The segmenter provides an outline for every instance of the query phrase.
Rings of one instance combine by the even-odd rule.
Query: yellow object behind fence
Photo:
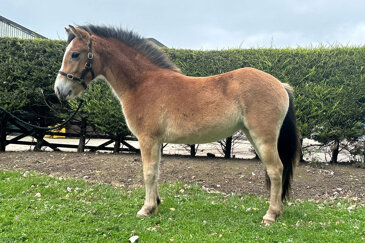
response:
[[[66,128],[62,128],[60,129],[55,129],[50,131],[50,132],[61,133],[66,133]],[[66,136],[55,135],[51,136],[53,135],[45,135],[45,138],[66,138]],[[59,125],[58,123],[57,125]]]

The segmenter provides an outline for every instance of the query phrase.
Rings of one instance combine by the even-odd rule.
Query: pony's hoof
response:
[[[266,214],[263,218],[262,223],[264,226],[267,226],[271,225],[275,222],[276,216],[270,214]]]
[[[269,226],[273,224],[275,221],[267,219],[263,219],[261,223],[261,224],[265,226]]]
[[[148,217],[148,213],[147,213],[142,209],[139,211],[138,211],[136,216],[139,217]]]
[[[157,211],[157,207],[152,207],[154,208],[149,209],[145,207],[142,207],[141,210],[140,209],[137,213],[137,217],[147,217],[152,214],[156,214],[158,210]]]

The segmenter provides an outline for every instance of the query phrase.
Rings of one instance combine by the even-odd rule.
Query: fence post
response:
[[[79,143],[78,147],[77,152],[84,152],[85,148],[86,132],[87,123],[87,119],[83,117],[81,118],[80,133]]]
[[[33,150],[36,151],[41,151],[41,149],[43,145],[43,141],[45,134],[43,131],[37,131],[35,135],[35,137],[37,141],[35,146]]]
[[[190,153],[191,157],[195,157],[196,155],[197,150],[196,152],[196,146],[194,145],[190,145]]]
[[[228,137],[226,140],[226,144],[224,154],[225,152],[225,154],[224,158],[228,159],[231,158],[232,141],[232,137]]]
[[[113,150],[113,154],[115,154],[119,153],[121,141],[121,136],[122,135],[118,134],[115,139],[114,149]]]
[[[6,136],[7,122],[8,118],[7,114],[3,114],[1,115],[0,128],[0,152],[5,152],[6,146]]]

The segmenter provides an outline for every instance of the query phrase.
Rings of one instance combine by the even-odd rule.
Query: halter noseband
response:
[[[89,38],[88,53],[87,57],[87,61],[83,70],[80,77],[76,77],[72,74],[68,74],[60,70],[59,71],[58,73],[61,75],[65,76],[67,79],[81,83],[85,90],[87,88],[87,84],[85,83],[84,79],[89,72],[91,73],[93,79],[95,78],[95,74],[92,68],[93,53],[92,52],[92,36],[90,33]]]

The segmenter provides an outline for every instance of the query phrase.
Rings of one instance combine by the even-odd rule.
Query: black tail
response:
[[[299,140],[297,127],[296,122],[295,110],[293,102],[293,93],[291,87],[285,84],[284,86],[289,96],[289,107],[281,128],[278,141],[278,150],[279,156],[283,164],[282,185],[282,200],[284,200],[289,196],[289,192],[293,175],[293,171],[299,158],[299,153],[301,148]],[[269,183],[269,180],[266,181]]]

